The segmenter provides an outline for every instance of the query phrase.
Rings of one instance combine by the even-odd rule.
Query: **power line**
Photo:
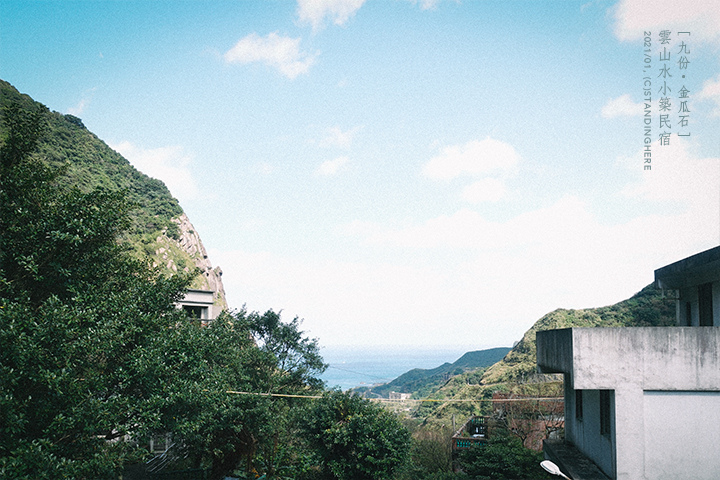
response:
[[[509,402],[532,401],[551,401],[564,400],[564,397],[524,397],[522,398],[496,399],[401,399],[397,399],[373,398],[368,400],[372,401],[392,403],[413,402],[447,402],[454,403],[471,402],[475,403],[482,402]],[[247,392],[229,390],[225,392],[229,394],[250,395],[272,397],[297,398],[320,399],[322,395],[299,395],[287,394],[269,393]]]

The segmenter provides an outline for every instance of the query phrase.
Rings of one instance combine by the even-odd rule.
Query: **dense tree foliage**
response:
[[[502,480],[525,479],[547,479],[552,478],[539,466],[544,457],[542,453],[527,449],[518,438],[507,434],[495,434],[487,443],[474,446],[462,453],[459,460],[460,469],[466,477],[475,480]]]
[[[69,148],[78,138],[73,131],[84,127],[79,119],[51,114],[44,107],[20,96],[3,82],[0,136],[0,478],[65,478],[88,479],[116,478],[124,466],[148,456],[141,443],[154,435],[168,436],[183,453],[172,468],[206,468],[214,480],[232,472],[254,478],[260,471],[270,478],[297,478],[317,474],[315,447],[332,445],[333,458],[325,457],[328,472],[341,478],[385,478],[402,463],[407,447],[407,433],[391,414],[360,399],[333,393],[312,405],[325,386],[317,377],[325,368],[316,341],[303,336],[299,319],[284,323],[278,313],[227,312],[205,328],[174,306],[190,283],[190,275],[168,277],[130,254],[125,234],[149,213],[136,215],[137,186],[131,182],[124,190],[111,180],[75,187],[83,171],[74,164],[93,161],[64,156],[82,157],[83,144]],[[337,418],[331,433],[316,430],[309,443],[300,434],[300,423],[314,417],[316,426],[331,418]],[[163,216],[161,205],[149,208],[152,219]]]
[[[253,460],[263,452],[267,459],[275,453],[291,401],[258,393],[318,394],[323,384],[316,377],[324,368],[316,342],[303,337],[298,319],[284,324],[277,313],[227,313],[205,328],[175,307],[189,281],[189,276],[168,277],[131,256],[120,240],[130,221],[133,206],[126,192],[96,188],[87,193],[59,181],[62,170],[49,165],[36,153],[47,113],[10,104],[4,112],[6,136],[0,142],[0,478],[67,478],[86,479],[115,478],[124,465],[139,460],[144,451],[134,443],[155,434],[169,434],[187,453],[186,463],[209,469],[213,478],[221,478],[245,460],[246,470],[254,470]],[[239,396],[228,391],[247,392]]]
[[[183,213],[180,205],[161,181],[150,177],[138,171],[123,157],[86,129],[79,118],[50,111],[27,96],[21,94],[7,82],[0,80],[0,116],[2,116],[5,108],[13,106],[22,111],[37,111],[42,120],[46,134],[37,139],[35,149],[45,164],[53,169],[64,168],[63,174],[56,180],[63,185],[75,187],[86,193],[99,188],[112,191],[124,190],[129,201],[140,207],[128,212],[130,224],[125,233],[135,236],[145,233],[150,234],[170,225],[170,219]],[[7,137],[10,127],[9,122],[18,121],[11,118],[0,124],[0,138]]]
[[[409,456],[409,459],[398,478],[402,480],[456,479],[453,469],[452,446],[450,439],[454,432],[449,429],[445,429],[441,431],[426,429],[419,429],[413,434]]]
[[[326,393],[323,397],[312,405],[304,426],[304,430],[310,444],[316,453],[327,477],[345,480],[369,480],[390,479],[406,460],[410,444],[409,433],[396,416],[380,406],[358,396],[336,391]]]
[[[169,432],[188,450],[189,466],[211,468],[211,478],[221,477],[239,467],[240,471],[255,471],[258,467],[274,470],[278,444],[291,442],[283,426],[287,424],[293,399],[268,395],[310,395],[320,393],[322,385],[316,376],[326,368],[319,356],[316,343],[302,336],[298,320],[284,324],[277,313],[269,311],[264,314],[242,312],[225,313],[205,328],[186,322],[166,334],[155,358],[145,359],[146,364],[154,364],[153,377],[157,392],[162,392],[158,400],[161,419],[158,433]],[[265,342],[258,346],[255,335],[261,331]],[[264,460],[264,466],[256,465],[258,456]],[[269,345],[277,346],[278,351],[271,350]]]
[[[146,382],[146,366],[139,360],[155,348],[156,339],[183,317],[174,307],[188,279],[178,276],[166,279],[148,266],[130,258],[117,238],[129,222],[128,214],[132,206],[123,192],[112,192],[99,188],[86,193],[58,182],[60,172],[33,155],[44,129],[45,112],[41,109],[25,110],[12,103],[3,114],[7,132],[0,147],[0,346],[0,475],[4,478],[101,478],[113,473],[132,451],[127,443],[112,441],[148,425],[147,404],[153,394]]]

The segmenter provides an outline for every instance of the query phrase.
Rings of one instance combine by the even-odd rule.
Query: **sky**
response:
[[[282,311],[284,319],[303,318],[302,329],[322,345],[466,345],[477,349],[513,345],[536,320],[555,309],[600,307],[624,300],[654,281],[653,270],[720,243],[720,0],[520,1],[421,0],[175,1],[4,1],[0,2],[0,77],[52,110],[81,117],[86,127],[145,173],[165,182],[200,234],[213,265],[220,266],[230,307]]]

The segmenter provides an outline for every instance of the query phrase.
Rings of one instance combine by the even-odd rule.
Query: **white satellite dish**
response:
[[[570,478],[563,474],[558,466],[550,460],[545,460],[540,463],[541,467],[551,474],[554,475],[559,476],[568,480],[572,480]]]

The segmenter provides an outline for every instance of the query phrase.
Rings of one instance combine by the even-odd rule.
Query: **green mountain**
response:
[[[504,382],[517,382],[534,375],[536,371],[536,349],[535,336],[537,331],[575,327],[623,327],[668,326],[675,325],[675,304],[673,300],[663,296],[661,291],[656,289],[652,283],[630,298],[610,306],[576,310],[558,309],[542,317],[529,329],[503,360],[489,368],[482,378],[482,383],[489,384]]]
[[[539,331],[575,327],[634,327],[675,325],[675,304],[673,300],[663,296],[661,291],[650,285],[630,298],[613,305],[604,307],[572,310],[568,309],[558,309],[543,316],[525,333],[523,337],[501,360],[484,370],[474,371],[470,370],[449,379],[446,383],[428,392],[427,397],[436,401],[422,404],[415,414],[430,423],[444,423],[451,415],[467,416],[475,414],[488,414],[493,391],[513,391],[520,393],[554,392],[561,395],[559,380],[556,376],[537,375],[536,370],[536,333]]]
[[[501,359],[509,352],[510,348],[501,347],[491,349],[468,352],[456,361],[452,363],[447,362],[433,369],[413,369],[405,373],[388,383],[371,387],[362,387],[354,390],[369,397],[376,397],[387,398],[390,392],[411,393],[414,398],[421,398],[426,394],[444,383],[454,376],[488,367]]]
[[[129,234],[122,240],[134,250],[136,257],[148,259],[170,274],[180,271],[190,272],[197,269],[198,273],[193,282],[192,288],[214,291],[216,305],[227,309],[220,268],[212,268],[200,238],[179,204],[162,181],[147,176],[136,169],[124,158],[87,129],[78,117],[51,111],[45,106],[20,92],[6,81],[0,80],[0,119],[4,118],[6,107],[13,102],[25,110],[42,112],[46,129],[45,134],[40,143],[37,155],[50,165],[65,170],[60,181],[88,192],[98,187],[112,191],[125,190],[129,198],[138,206],[132,214],[132,224]],[[4,122],[0,122],[0,142],[6,135]]]

